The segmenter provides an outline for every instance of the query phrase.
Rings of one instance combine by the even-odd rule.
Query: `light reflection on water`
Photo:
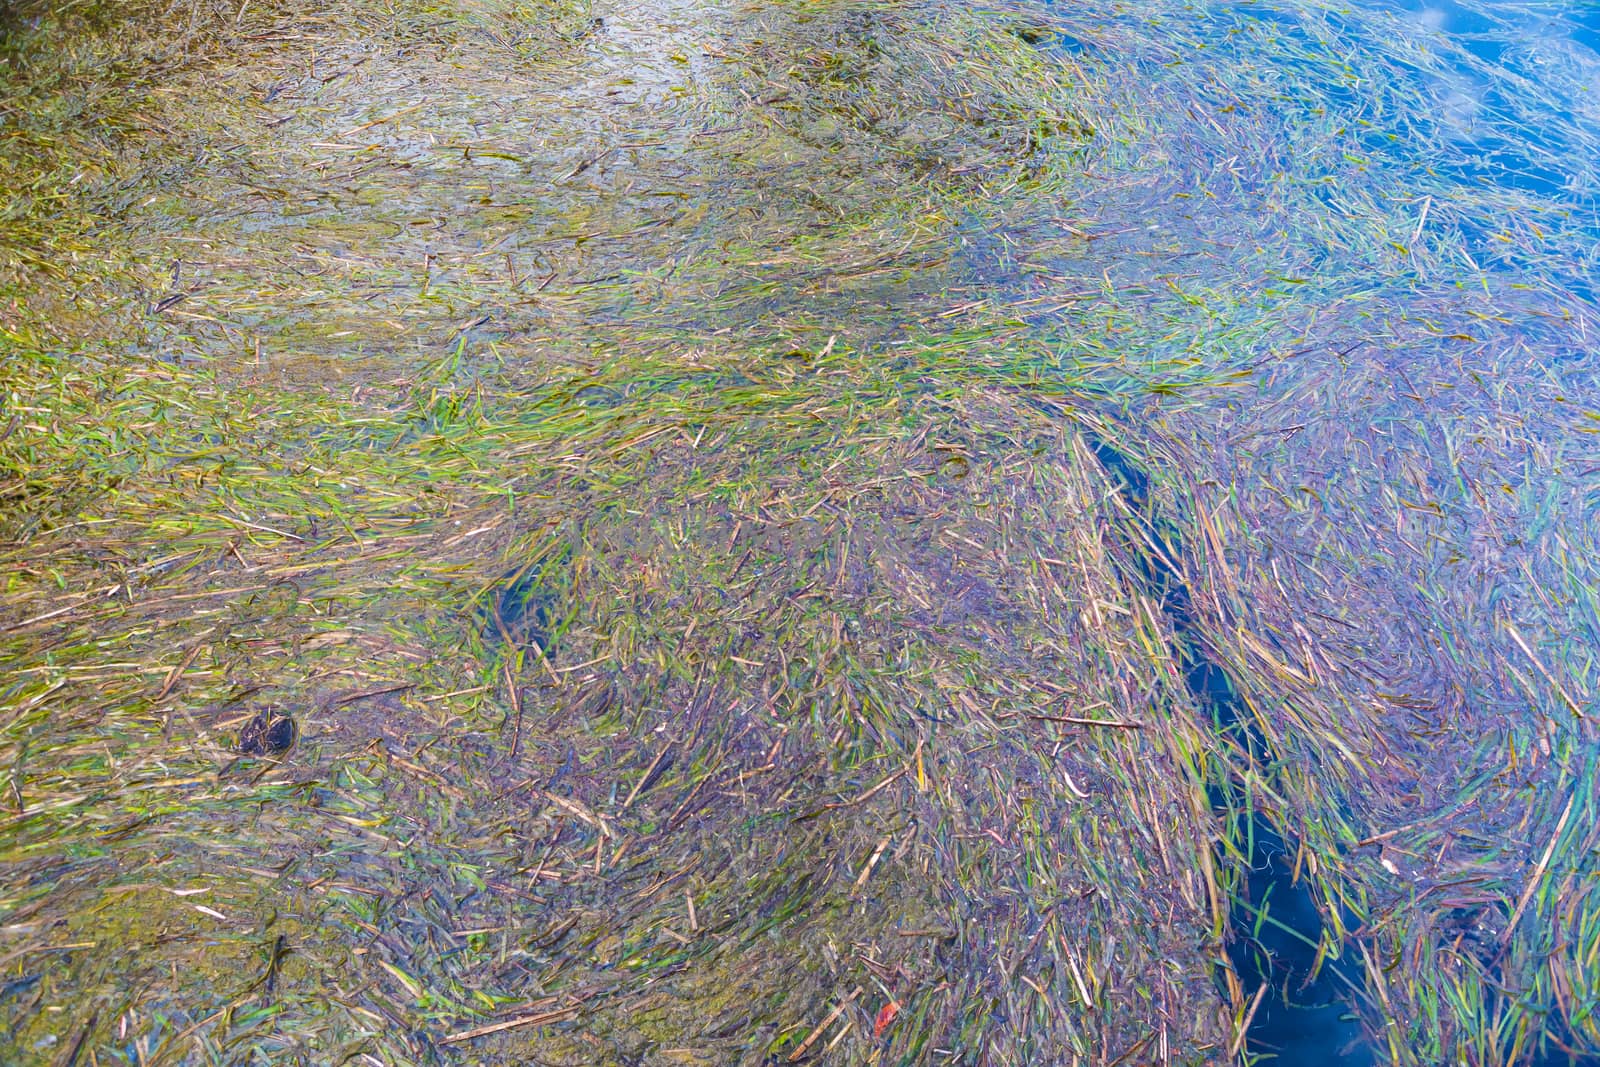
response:
[[[1200,65],[1280,66],[1258,72],[1257,84],[1271,83],[1270,105],[1287,130],[1318,117],[1343,120],[1352,151],[1344,163],[1363,170],[1386,170],[1394,193],[1456,200],[1439,220],[1458,228],[1469,253],[1501,260],[1508,254],[1494,239],[1507,203],[1538,207],[1567,227],[1594,238],[1600,231],[1600,5],[1502,2],[1482,9],[1447,3],[1372,0],[1355,9],[1323,4],[1251,3],[1186,8],[1156,20],[1143,5],[1104,10],[1056,5],[1052,11],[1070,27],[1083,23],[1085,39],[1100,43],[1103,63],[1161,86],[1169,69]],[[1316,174],[1314,155],[1285,170],[1301,180],[1336,179],[1337,173]],[[1573,270],[1566,279],[1580,294],[1593,297],[1586,271]],[[1268,184],[1277,176],[1265,167],[1245,180]],[[1152,29],[1158,24],[1177,33],[1169,46]],[[1225,108],[1233,102],[1220,93],[1211,103]]]
[[[1527,192],[1573,209],[1593,231],[1596,208],[1595,135],[1600,132],[1600,35],[1578,20],[1584,13],[1578,4],[1502,3],[1484,10],[1472,10],[1454,2],[1380,5],[1401,14],[1401,24],[1439,52],[1443,65],[1425,76],[1443,106],[1436,120],[1465,157],[1454,169],[1461,180]]]

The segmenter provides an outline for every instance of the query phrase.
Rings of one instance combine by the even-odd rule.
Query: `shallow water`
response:
[[[1496,5],[1358,5],[1352,10],[1272,2],[1165,9],[1052,6],[1072,36],[1071,54],[1125,73],[1130,95],[1199,119],[1129,149],[1143,187],[1136,203],[1114,193],[1086,200],[1100,220],[1136,217],[1143,223],[1091,247],[1088,259],[1132,293],[1154,276],[1198,294],[1202,315],[1157,311],[1197,371],[1256,370],[1240,399],[1194,390],[1175,403],[1145,404],[1119,425],[1134,437],[1171,435],[1236,501],[1267,485],[1280,501],[1311,493],[1314,507],[1247,509],[1272,574],[1306,560],[1303,606],[1369,625],[1374,614],[1403,622],[1385,645],[1362,648],[1385,686],[1417,694],[1467,693],[1475,709],[1440,719],[1422,742],[1385,728],[1384,750],[1401,747],[1418,776],[1458,775],[1472,760],[1461,752],[1522,698],[1501,671],[1430,649],[1434,627],[1474,644],[1504,643],[1473,603],[1513,601],[1570,567],[1557,544],[1522,541],[1555,530],[1589,543],[1594,535],[1596,450],[1575,406],[1593,402],[1599,369],[1593,283],[1600,228],[1600,53],[1595,52],[1594,6],[1581,3],[1500,3]],[[1303,987],[1315,963],[1309,945],[1270,931],[1263,941],[1280,989],[1256,1015],[1250,1044],[1287,1062],[1356,1062],[1340,1049],[1359,1032],[1337,1006],[1362,984],[1359,966],[1325,965],[1317,985]],[[1413,540],[1442,541],[1436,531],[1388,536],[1372,521],[1402,489],[1467,496],[1474,474],[1454,455],[1462,436],[1526,435],[1542,498],[1513,517],[1483,501],[1455,527],[1459,548],[1442,556]],[[1277,917],[1314,945],[1326,929],[1276,832],[1259,815],[1240,825],[1254,869],[1234,926],[1249,931],[1259,901],[1271,893]],[[1229,727],[1248,713],[1197,637],[1197,696]],[[1595,641],[1597,618],[1580,604],[1576,615],[1550,619],[1553,640]],[[1265,294],[1247,310],[1218,301],[1228,291]],[[1347,795],[1366,824],[1379,817],[1358,788]],[[1532,470],[1524,465],[1503,487],[1515,499]],[[1255,974],[1244,939],[1234,965]],[[1334,565],[1347,575],[1330,584],[1319,568]],[[1443,322],[1498,322],[1499,331]],[[1502,549],[1485,552],[1484,536],[1501,538]],[[1285,616],[1280,633],[1307,633]],[[1147,352],[1154,367],[1175,350]],[[1267,744],[1252,724],[1250,749]],[[1514,237],[1523,218],[1534,238]]]
[[[659,1062],[697,1034],[723,1063],[790,1053],[854,982],[839,1053],[1029,1063],[1050,1055],[1217,1060],[1225,1010],[1256,1008],[1244,1048],[1289,1062],[1535,1062],[1595,1007],[1593,727],[1600,625],[1600,382],[1594,358],[1599,61],[1590,4],[1040,3],[952,20],[958,46],[994,20],[1008,44],[971,62],[920,23],[938,4],[616,4],[550,55],[529,58],[507,36],[508,5],[470,0],[398,29],[352,33],[337,19],[262,44],[205,88],[215,113],[158,115],[218,127],[187,167],[162,157],[110,228],[136,265],[83,297],[139,320],[76,340],[90,358],[198,367],[219,428],[170,462],[219,457],[188,498],[136,481],[81,526],[135,514],[103,565],[68,524],[18,573],[21,677],[75,679],[15,685],[19,811],[46,918],[141,931],[158,911],[133,894],[230,870],[226,912],[297,923],[283,1050],[354,1033],[400,1063],[497,1005],[601,991],[615,1003],[549,1035],[569,1062]],[[237,689],[268,681],[291,691],[306,727],[290,762],[263,786],[117,821],[119,797],[86,801],[79,780],[141,766],[154,796],[207,780]],[[145,951],[185,976],[117,1018],[139,1041],[206,1030],[185,946],[155,928]],[[129,606],[55,623],[55,596],[105,588],[127,566],[195,614],[144,618],[122,573]],[[6,973],[5,997],[71,994],[102,980],[113,1002],[138,1000],[115,965],[73,956],[48,974]],[[695,873],[699,906],[739,952],[693,937],[695,905],[638,888],[664,860]],[[1121,740],[1039,726],[1078,704],[1148,721]],[[308,897],[251,851],[302,854],[351,904]],[[1244,879],[1217,928],[1183,858]],[[162,665],[158,716],[140,679],[92,687],[143,654]],[[69,832],[22,806],[56,772]],[[48,700],[105,710],[88,736],[37,710]],[[350,1007],[327,992],[364,966],[380,999]],[[745,781],[781,766],[797,775],[769,800]],[[73,1037],[30,1014],[30,1050]],[[1182,776],[1195,729],[1211,769]],[[397,819],[406,844],[357,836]],[[183,772],[167,768],[172,734],[190,746]],[[239,838],[224,865],[206,847]]]
[[[1422,698],[1439,716],[1422,732],[1381,724],[1368,737],[1390,756],[1401,750],[1414,806],[1455,804],[1448,783],[1471,777],[1484,732],[1514,731],[1528,693],[1506,677],[1507,619],[1536,619],[1554,648],[1595,642],[1600,629],[1588,596],[1559,609],[1537,590],[1546,583],[1593,585],[1593,552],[1574,565],[1566,538],[1593,545],[1598,451],[1586,423],[1600,385],[1593,282],[1600,229],[1600,68],[1590,4],[1255,4],[1051,9],[1072,35],[1075,61],[1103,65],[1156,117],[1124,158],[1143,181],[1076,204],[1100,222],[1137,217],[1083,257],[1126,292],[1130,318],[1168,324],[1161,343],[1123,357],[1198,382],[1239,375],[1238,389],[1191,389],[1131,403],[1119,433],[1162,439],[1165,462],[1193,461],[1221,492],[1194,496],[1247,519],[1251,547],[1229,546],[1293,588],[1275,625],[1284,650],[1337,638],[1313,616],[1382,638],[1352,642],[1381,688]],[[1339,1047],[1359,1034],[1338,1008],[1293,1008],[1348,999],[1362,983],[1358,964],[1326,964],[1315,987],[1301,988],[1315,953],[1282,934],[1263,938],[1280,988],[1257,1013],[1251,1045],[1295,1063],[1350,1062]],[[1326,929],[1277,834],[1259,815],[1239,825],[1255,870],[1234,924],[1248,930],[1258,901],[1271,892],[1279,919],[1314,944]],[[1255,707],[1241,704],[1225,671],[1206,659],[1204,629],[1182,621],[1201,658],[1197,695],[1230,727],[1251,716],[1249,748],[1270,751],[1269,763],[1305,758],[1292,733],[1317,727],[1286,706],[1289,733],[1263,739]],[[1362,788],[1358,772],[1326,818],[1382,827],[1383,788]],[[1418,528],[1400,508],[1388,533],[1376,514],[1408,493],[1447,501],[1448,532]],[[1466,460],[1463,443],[1518,440],[1526,456],[1499,473],[1487,449]],[[1189,292],[1192,312],[1151,297],[1151,281]],[[1590,732],[1562,707],[1569,745],[1586,748]],[[1499,506],[1472,485],[1480,477],[1503,479]],[[1434,634],[1448,633],[1475,652],[1443,648]],[[1247,949],[1234,956],[1241,973],[1253,972]],[[1425,885],[1439,866],[1406,872]]]

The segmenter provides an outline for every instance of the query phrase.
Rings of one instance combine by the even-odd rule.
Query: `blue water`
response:
[[[1518,730],[1528,717],[1527,698],[1496,665],[1516,657],[1495,618],[1543,618],[1556,638],[1600,644],[1594,622],[1528,590],[1595,581],[1592,479],[1600,447],[1574,430],[1563,404],[1600,399],[1600,333],[1593,332],[1600,264],[1600,4],[1592,0],[1387,0],[1106,5],[1061,1],[1050,8],[1070,37],[1060,51],[1135,101],[1145,125],[1106,148],[1104,191],[1089,184],[1071,205],[1093,242],[1048,264],[1062,276],[1102,279],[1132,329],[1120,359],[1134,380],[1119,403],[1128,442],[1173,436],[1250,521],[1274,562],[1305,558],[1341,576],[1341,585],[1307,591],[1347,627],[1371,629],[1372,618],[1405,620],[1392,646],[1369,649],[1393,689],[1441,699],[1467,693],[1484,735]],[[1306,885],[1292,877],[1296,844],[1258,815],[1241,818],[1231,834],[1250,880],[1234,911],[1230,963],[1250,994],[1269,984],[1248,1036],[1250,1050],[1286,1064],[1372,1063],[1353,1009],[1363,994],[1360,969],[1337,961],[1314,967],[1324,921]],[[1149,558],[1143,580],[1156,590],[1187,658],[1196,704],[1266,767],[1290,759],[1247,726],[1232,679],[1207,654],[1179,577]],[[1436,730],[1392,734],[1383,761],[1457,761],[1461,781],[1473,779],[1472,752],[1443,721]],[[1435,500],[1452,524],[1441,533],[1402,532],[1392,496]],[[1148,486],[1122,442],[1098,441],[1097,451],[1141,510]],[[1293,497],[1310,485],[1317,507],[1251,512],[1264,499]],[[1506,439],[1519,459],[1483,450],[1463,460],[1460,442]],[[1476,494],[1480,478],[1519,500],[1498,510]],[[1430,642],[1445,618],[1461,651],[1441,655]],[[1099,360],[1119,339],[1065,342]],[[1178,400],[1162,408],[1139,393],[1158,383]],[[1220,815],[1241,808],[1240,791],[1211,798]],[[1568,1064],[1553,1042],[1527,1063]],[[1197,298],[1176,307],[1162,289],[1167,281]],[[1244,377],[1245,389],[1206,391],[1230,373]],[[1518,496],[1530,482],[1542,482],[1540,502]],[[1507,857],[1527,856],[1528,842],[1506,842]],[[1255,301],[1206,297],[1259,292]],[[1081,338],[1097,323],[1071,322]]]
[[[1600,5],[1585,1],[1507,0],[1477,8],[1442,0],[1372,0],[1352,6],[1272,1],[1197,5],[1152,18],[1159,5],[1054,5],[1053,12],[1069,27],[1084,27],[1063,50],[1080,62],[1097,63],[1159,87],[1170,83],[1185,99],[1171,101],[1172,111],[1189,104],[1213,114],[1266,115],[1292,135],[1319,119],[1343,126],[1337,155],[1330,140],[1301,154],[1296,144],[1245,145],[1260,152],[1254,160],[1226,138],[1188,137],[1166,176],[1189,184],[1226,162],[1246,190],[1263,191],[1280,182],[1326,183],[1335,195],[1347,172],[1380,172],[1395,196],[1430,203],[1421,234],[1457,242],[1479,268],[1527,267],[1528,258],[1499,238],[1507,207],[1536,209],[1554,232],[1592,242],[1600,238]],[[1536,263],[1541,272],[1581,298],[1594,301],[1593,276],[1600,263],[1593,250],[1577,250],[1570,266],[1553,272],[1547,259]],[[1185,68],[1235,70],[1276,64],[1273,78],[1216,78],[1197,87],[1180,77]]]
[[[1245,806],[1243,790],[1216,787],[1209,798],[1214,809],[1232,822],[1229,839],[1246,862],[1245,893],[1234,902],[1228,959],[1248,998],[1260,997],[1248,1034],[1249,1052],[1277,1057],[1282,1062],[1309,1065],[1324,1063],[1361,1067],[1374,1062],[1350,1003],[1359,987],[1359,976],[1349,965],[1336,960],[1319,966],[1317,947],[1322,935],[1322,918],[1307,886],[1294,877],[1293,853],[1279,833],[1261,816],[1231,815]],[[1226,672],[1208,657],[1193,617],[1188,588],[1166,560],[1182,558],[1182,546],[1152,523],[1146,533],[1161,551],[1138,554],[1142,571],[1132,577],[1160,603],[1176,637],[1180,661],[1187,664],[1186,683],[1198,706],[1218,730],[1231,735],[1258,759],[1269,758],[1263,738],[1250,725]],[[1148,516],[1149,479],[1105,440],[1092,442],[1099,460],[1121,483],[1121,491],[1137,513]]]

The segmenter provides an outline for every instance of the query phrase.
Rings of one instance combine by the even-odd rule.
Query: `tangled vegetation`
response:
[[[1320,908],[1319,956],[1340,960],[1375,1062],[1496,1064],[1597,1049],[1594,708],[1596,595],[1593,303],[1579,289],[1593,230],[1550,188],[1468,182],[1458,136],[1428,123],[1398,60],[1414,39],[1321,7],[979,8],[900,0],[582,5],[561,0],[175,0],[120,5],[23,3],[7,15],[0,106],[0,610],[0,1061],[23,1063],[1216,1063],[1273,1051],[1247,1034],[1267,995],[1238,963],[1284,921],[1248,893],[1250,815],[1293,845],[1292,871]],[[1218,723],[1193,674],[1222,672],[1250,721]],[[1577,115],[1561,145],[1580,158],[1593,127]],[[1181,615],[1151,577],[1158,569],[1184,589]],[[1347,58],[1380,31],[1393,51]]]

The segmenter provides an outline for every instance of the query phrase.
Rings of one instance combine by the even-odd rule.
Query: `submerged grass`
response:
[[[896,371],[842,346],[805,360],[740,345],[736,364],[712,362],[706,349],[621,358],[500,405],[483,393],[470,412],[419,435],[403,410],[383,424],[335,404],[273,407],[184,371],[99,382],[71,412],[73,369],[50,404],[56,425],[30,419],[9,444],[14,464],[50,464],[46,446],[84,454],[65,426],[116,421],[142,461],[67,522],[13,550],[8,695],[14,814],[6,823],[11,928],[61,952],[29,960],[36,1004],[69,987],[134,1028],[145,1054],[221,1055],[234,1039],[307,1052],[363,1036],[378,1058],[411,1058],[497,1004],[525,1002],[583,1025],[535,1042],[510,1032],[486,1045],[506,1060],[571,1042],[570,1058],[632,1057],[689,1041],[710,1061],[792,1052],[838,997],[852,1004],[832,1025],[846,1050],[980,1049],[1017,1063],[1063,1047],[1091,1060],[1162,1040],[1203,1058],[1207,1035],[1220,1042],[1200,931],[1218,935],[1197,779],[1205,743],[1151,607],[1115,579],[1096,529],[1109,489],[1075,436],[1022,401],[1006,372],[927,354]],[[548,555],[551,543],[570,550],[560,667],[488,640],[470,606],[507,564]],[[295,709],[303,739],[283,766],[234,758],[231,732],[265,702]],[[244,411],[259,443],[247,463],[217,463],[191,450],[225,417],[215,406]],[[287,947],[269,1014],[254,1013],[265,957]],[[37,1011],[13,1030],[17,1051],[61,1034]],[[191,416],[162,418],[129,401],[136,382]],[[904,1018],[875,1040],[871,1021],[893,1003]],[[576,387],[626,399],[602,408],[571,399]],[[141,974],[181,973],[128,990],[130,958]],[[406,1025],[372,1030],[369,1011]],[[245,966],[235,989],[212,978]]]
[[[204,257],[171,278],[208,277],[183,328],[139,327],[170,359],[129,358],[117,339],[66,344],[35,301],[18,307],[8,363],[6,661],[7,1058],[214,1062],[292,1057],[410,1063],[457,1054],[506,1062],[746,1062],[813,1057],[933,1062],[954,1057],[1205,1060],[1230,1040],[1209,974],[1224,915],[1210,875],[1203,736],[1152,608],[1118,578],[1099,533],[1111,488],[1070,427],[1029,401],[1039,352],[988,326],[981,357],[904,321],[848,335],[820,303],[775,323],[727,285],[804,234],[750,232],[722,248],[720,275],[689,268],[674,298],[633,313],[616,286],[542,281],[522,305],[582,328],[576,339],[486,337],[455,329],[366,365],[354,391],[305,368],[303,333],[263,327],[247,361],[190,362],[208,344],[240,351],[242,314],[269,313],[258,278],[234,283]],[[1069,128],[988,90],[986,118],[955,102],[949,59],[911,19],[870,11],[874,34],[920,47],[884,70],[870,51],[787,71],[766,39],[748,44],[752,78],[824,99],[832,131],[795,134],[779,106],[733,137],[708,177],[741,181],[754,208],[820,155],[876,156],[907,188],[862,190],[818,226],[792,205],[775,216],[856,253],[833,274],[848,289],[897,270],[879,247],[898,218],[925,219],[931,252],[969,167],[1006,172]],[[449,248],[423,258],[410,300],[438,292],[509,308],[527,276],[514,260],[492,290]],[[908,114],[920,123],[984,122],[1001,136],[952,158],[883,126]],[[947,79],[924,115],[906,99],[880,115],[837,95],[850,78],[908,89],[911,76]],[[282,758],[241,758],[235,733],[265,707],[295,716],[299,740]],[[537,596],[552,642],[505,641],[478,606]],[[403,261],[340,211],[309,232]],[[727,293],[726,328],[676,319],[711,290]],[[640,240],[582,263],[642,265]],[[130,224],[129,259],[161,263]],[[931,318],[948,306],[936,290],[908,313]],[[292,320],[350,298],[333,286]],[[421,189],[405,163],[376,178]],[[100,294],[129,284],[115,259]],[[964,44],[996,40],[969,20]]]
[[[1540,287],[1541,272],[1577,263],[1578,233],[1485,189],[1518,256],[1465,277],[1416,237],[1475,211],[1441,177],[1423,224],[1363,168],[1328,176],[1352,134],[1322,70],[1361,27],[1315,8],[1248,18],[1214,59],[1199,46],[1227,12],[977,11],[907,3],[572,5],[364,3],[22,9],[7,33],[4,271],[0,499],[1,1008],[5,1062],[1214,1062],[1250,1055],[1246,985],[1221,962],[1247,855],[1218,796],[1281,829],[1324,907],[1325,948],[1364,966],[1362,1003],[1380,1062],[1522,1062],[1555,1043],[1594,1049],[1592,699],[1595,608],[1580,361],[1592,310]],[[1264,742],[1256,749],[1204,720],[1172,620],[1137,577],[1172,544],[1206,658],[1224,669]],[[241,754],[237,732],[265,709],[293,715],[299,740],[280,757]],[[1141,511],[1094,454],[1107,441],[1151,482]],[[1410,84],[1392,70],[1379,98],[1405,103]],[[1238,159],[1282,169],[1262,188]]]
[[[1224,666],[1265,743],[1262,755],[1240,754],[1256,807],[1301,844],[1295,863],[1320,888],[1331,936],[1347,934],[1363,969],[1378,1058],[1398,1063],[1559,1061],[1594,1049],[1590,761],[1596,628],[1590,488],[1596,441],[1581,399],[1593,392],[1594,303],[1587,282],[1596,216],[1588,164],[1598,131],[1582,103],[1563,110],[1536,92],[1511,101],[1512,88],[1538,68],[1564,79],[1586,68],[1549,27],[1537,51],[1503,8],[1450,7],[1464,39],[1383,11],[1209,5],[1159,18],[1063,16],[1063,28],[1116,55],[1150,58],[1106,91],[1132,101],[1128,135],[1108,138],[1110,188],[1079,203],[1084,215],[1123,220],[1137,203],[1150,226],[1108,233],[1100,257],[1113,283],[1059,348],[1101,358],[1109,337],[1135,341],[1106,359],[1138,378],[1107,431],[1149,477],[1159,525],[1184,549],[1183,570],[1209,657]],[[1487,78],[1477,59],[1445,62],[1465,42],[1514,41]],[[1535,153],[1565,184],[1519,180],[1517,153]]]

